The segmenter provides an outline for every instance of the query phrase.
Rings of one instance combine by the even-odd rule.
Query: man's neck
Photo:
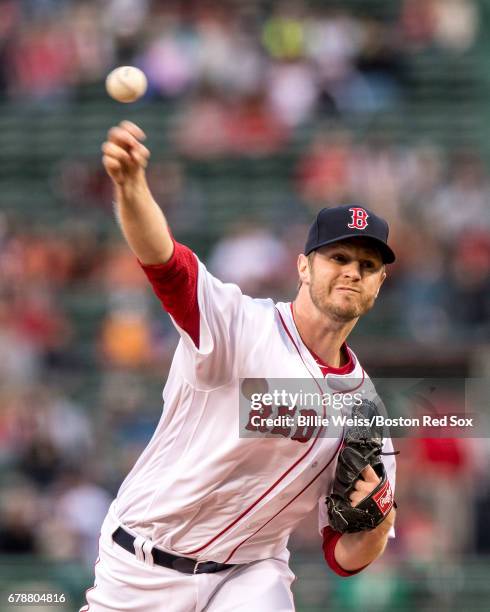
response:
[[[298,296],[292,305],[294,319],[297,329],[304,344],[324,362],[332,367],[341,367],[347,363],[348,357],[341,349],[351,331],[357,322],[357,318],[346,323],[331,320],[329,316],[322,313],[309,301],[303,300]]]

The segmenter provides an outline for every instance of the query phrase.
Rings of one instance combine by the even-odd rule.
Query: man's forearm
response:
[[[140,127],[129,121],[123,121],[108,131],[107,139],[102,146],[104,167],[115,185],[115,211],[123,233],[130,247],[141,262],[145,264],[157,264],[166,263],[173,254],[173,243],[164,214],[154,200],[147,184],[145,170],[151,152],[140,142],[147,137]]]
[[[143,264],[155,264],[164,263],[170,259],[173,251],[173,244],[164,214],[153,198],[146,181],[145,175],[142,171],[136,179],[125,184],[115,186],[116,214],[123,233],[131,249]]]
[[[394,523],[396,510],[392,509],[383,522],[373,530],[356,533],[349,533],[343,534],[337,542],[335,549],[335,558],[337,562],[344,570],[351,571],[357,570],[369,564],[382,554],[386,546],[389,532]]]

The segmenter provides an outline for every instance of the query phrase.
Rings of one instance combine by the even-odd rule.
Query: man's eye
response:
[[[363,261],[361,265],[366,269],[373,269],[375,268],[375,264],[373,261],[367,260],[365,261]]]
[[[345,263],[347,260],[347,259],[344,255],[338,254],[336,254],[331,257],[336,261],[341,263]]]

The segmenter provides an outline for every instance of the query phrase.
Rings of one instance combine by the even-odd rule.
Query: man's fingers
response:
[[[131,158],[133,162],[144,168],[146,168],[148,163],[148,159],[147,157],[136,150],[131,150]]]
[[[127,120],[125,120],[120,123],[120,127],[130,132],[133,136],[139,140],[145,140],[146,136],[145,132],[138,126],[132,122]]]
[[[136,163],[145,167],[146,167],[150,153],[148,149],[142,145],[137,147],[132,148],[128,151],[121,147],[111,142],[106,141],[101,148],[103,153],[108,156],[113,157],[126,164]]]
[[[363,482],[364,481],[357,481],[354,489],[349,496],[349,501],[350,499],[352,505],[354,506],[361,502],[365,498],[371,494],[375,487],[375,485]]]
[[[354,489],[350,492],[349,498],[352,504],[352,505],[356,505],[366,497],[371,494],[374,489],[376,485],[373,483],[367,483],[361,480],[356,481]]]
[[[121,163],[116,159],[110,156],[104,155],[102,159],[103,164],[106,170],[109,175],[114,181],[118,183],[122,182],[123,174]]]
[[[373,466],[367,466],[361,473],[361,477],[356,480],[354,487],[349,496],[350,501],[352,506],[355,507],[376,488],[380,481],[380,479],[372,467]]]
[[[358,491],[354,491],[350,494],[349,499],[353,507],[357,506],[366,496],[366,494]]]
[[[361,474],[365,482],[372,483],[379,483],[380,479],[376,473],[371,465],[366,466],[362,471]]]
[[[104,155],[102,159],[104,166],[109,170],[115,171],[117,170],[121,170],[121,164],[118,160],[113,157],[106,155]]]
[[[148,148],[141,143],[129,132],[119,127],[114,127],[109,130],[107,142],[112,144],[130,153],[133,151],[137,151],[140,155],[146,159],[150,158],[150,152]]]
[[[138,143],[138,145],[130,149],[130,155],[132,156],[136,156],[140,159],[145,160],[143,161],[147,162],[150,156],[150,152],[145,146],[140,143]]]
[[[354,490],[366,493],[370,493],[375,488],[376,484],[371,482],[366,482],[361,480],[357,480],[354,486]]]
[[[113,143],[128,150],[133,147],[137,147],[139,145],[139,141],[137,139],[133,134],[126,130],[120,127],[116,126],[111,128],[108,133],[108,141]]]
[[[111,157],[123,162],[127,163],[131,163],[131,157],[128,151],[117,145],[112,142],[105,142],[102,146],[102,151],[106,156]]]
[[[112,127],[108,132],[107,141],[103,143],[102,147],[103,157],[103,164],[111,178],[116,182],[121,183],[127,178],[134,175],[138,170],[146,168],[150,155],[150,151],[139,141],[146,138],[145,133],[135,124],[129,121],[123,121],[117,126]]]

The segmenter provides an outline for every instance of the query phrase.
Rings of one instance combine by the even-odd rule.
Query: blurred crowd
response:
[[[478,12],[473,0],[403,0],[395,20],[387,21],[372,15],[368,7],[359,14],[353,13],[354,2],[304,2],[300,0],[282,0],[271,4],[252,0],[244,2],[201,2],[195,0],[1,0],[0,51],[0,93],[14,101],[40,104],[73,99],[84,86],[101,81],[112,66],[128,63],[140,65],[149,78],[149,96],[175,97],[193,92],[192,106],[206,107],[206,116],[221,129],[220,115],[230,113],[235,131],[229,137],[238,141],[251,138],[245,129],[240,129],[240,117],[258,106],[263,109],[275,146],[279,145],[288,129],[308,119],[317,104],[353,112],[367,112],[386,105],[399,96],[403,81],[403,58],[405,54],[433,47],[453,52],[463,52],[474,42],[478,23]],[[200,129],[201,144],[206,150],[206,134]],[[219,147],[234,146],[223,139]]]
[[[356,13],[343,3],[278,2],[266,10],[261,2],[214,3],[137,0],[0,0],[0,97],[7,103],[53,109],[82,103],[85,89],[101,82],[113,65],[138,64],[150,78],[146,101],[177,99],[181,101],[171,141],[173,159],[155,160],[149,170],[150,184],[176,235],[206,225],[206,203],[187,171],[187,162],[227,158],[266,158],[289,149],[302,125],[315,126],[297,154],[286,187],[290,196],[281,223],[272,227],[243,216],[223,231],[209,252],[199,254],[219,279],[238,283],[245,293],[291,300],[296,288],[296,255],[301,252],[309,221],[320,207],[357,201],[387,217],[392,225],[391,242],[398,258],[383,289],[383,302],[373,320],[390,337],[414,343],[422,353],[430,345],[449,350],[476,344],[489,345],[490,333],[490,176],[478,148],[466,145],[448,152],[430,143],[401,144],[377,134],[363,140],[343,123],[343,118],[396,107],[407,94],[407,56],[435,48],[446,54],[464,53],[476,40],[478,20],[476,4],[469,0],[403,0],[395,18],[389,20]],[[40,554],[50,558],[93,561],[100,523],[117,488],[153,431],[162,407],[147,378],[163,386],[177,338],[168,318],[163,315],[132,255],[120,239],[99,232],[89,220],[62,219],[56,228],[8,215],[0,216],[0,553]],[[400,457],[399,494],[402,509],[396,553],[414,560],[490,549],[485,533],[486,515],[480,515],[490,494],[485,483],[476,490],[473,483],[482,476],[480,451],[468,440],[449,440],[441,444],[418,441]],[[104,210],[110,216],[111,187],[97,160],[68,159],[58,166],[53,180],[58,194],[72,205]],[[448,510],[450,519],[463,510],[453,492],[464,489],[469,529],[449,540]],[[315,545],[311,528],[296,538],[298,545]],[[424,494],[416,496],[413,473],[423,474]]]

